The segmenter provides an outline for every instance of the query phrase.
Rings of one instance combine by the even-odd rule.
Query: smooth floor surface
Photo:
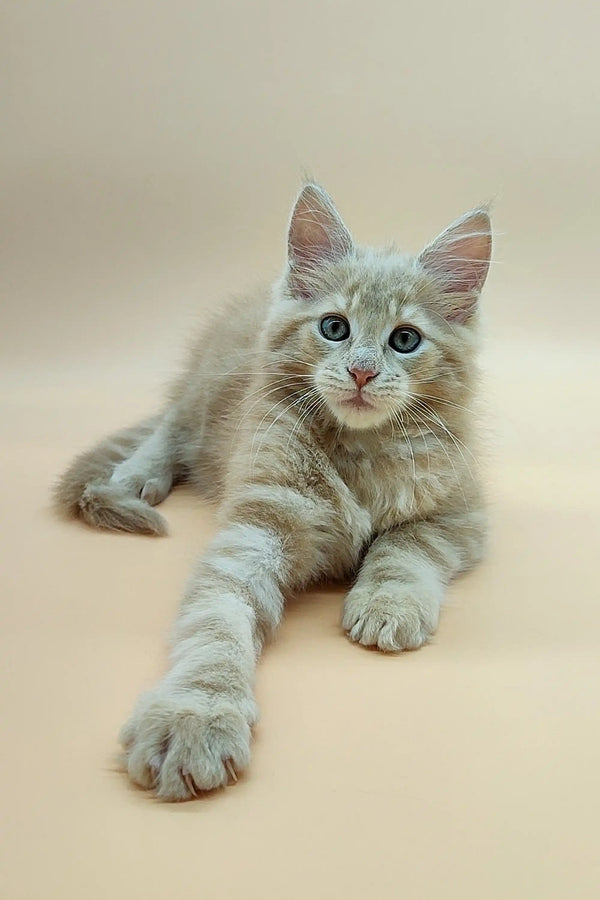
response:
[[[38,377],[3,373],[2,598],[1,660],[3,665],[1,895],[5,898],[216,898],[243,897],[594,898],[600,885],[597,838],[600,681],[597,511],[599,504],[598,445],[583,444],[582,417],[594,400],[599,370],[594,358],[572,360],[589,384],[560,414],[561,441],[549,441],[557,425],[553,401],[562,388],[547,360],[552,348],[507,367],[504,353],[491,346],[485,356],[490,446],[488,473],[493,529],[489,558],[482,567],[454,584],[436,641],[422,650],[396,657],[366,651],[346,641],[337,627],[342,596],[340,588],[307,595],[291,604],[277,642],[267,650],[259,670],[258,695],[262,711],[251,768],[237,785],[196,802],[164,806],[132,787],[118,769],[116,735],[138,692],[161,672],[167,631],[191,562],[213,531],[213,511],[183,488],[164,503],[172,534],[163,540],[105,534],[57,518],[49,506],[48,486],[77,448],[154,408],[155,387],[144,367],[114,369],[102,379],[88,369]]]

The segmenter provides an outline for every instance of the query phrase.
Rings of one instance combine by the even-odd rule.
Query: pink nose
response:
[[[366,383],[375,378],[379,373],[370,369],[365,369],[354,367],[347,370],[356,383],[358,390],[362,389]]]

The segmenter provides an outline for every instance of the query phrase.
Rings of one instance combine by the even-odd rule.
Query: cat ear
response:
[[[320,186],[311,183],[305,185],[299,195],[292,212],[288,234],[288,258],[290,270],[290,276],[294,289],[304,294],[309,294],[310,275],[327,263],[334,261],[351,252],[353,245],[351,236],[329,196]]]
[[[453,223],[422,251],[418,258],[421,265],[435,280],[441,293],[442,312],[449,321],[464,323],[474,312],[489,269],[492,243],[491,226],[488,210],[483,207],[469,212]]]

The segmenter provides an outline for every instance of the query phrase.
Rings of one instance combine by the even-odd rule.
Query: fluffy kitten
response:
[[[204,492],[220,498],[219,529],[199,561],[185,593],[176,626],[169,670],[157,687],[142,696],[121,735],[131,779],[166,800],[181,800],[226,783],[249,764],[251,729],[258,715],[253,693],[255,665],[263,645],[280,623],[286,596],[324,577],[353,576],[354,582],[344,604],[342,626],[352,641],[390,651],[419,648],[435,632],[446,585],[454,575],[474,565],[482,555],[486,519],[472,463],[471,404],[475,375],[477,301],[490,264],[491,234],[487,209],[479,208],[458,219],[417,257],[356,246],[327,193],[316,184],[306,184],[296,201],[289,226],[287,267],[269,296],[254,297],[227,308],[202,337],[160,415],[110,438],[74,461],[56,490],[59,505],[95,526],[155,534],[165,533],[164,518],[154,509],[178,482],[192,482]]]

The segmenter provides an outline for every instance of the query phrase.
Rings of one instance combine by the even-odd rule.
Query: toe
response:
[[[142,500],[153,506],[162,502],[168,495],[172,485],[171,475],[159,477],[147,480],[142,488],[140,496]]]

